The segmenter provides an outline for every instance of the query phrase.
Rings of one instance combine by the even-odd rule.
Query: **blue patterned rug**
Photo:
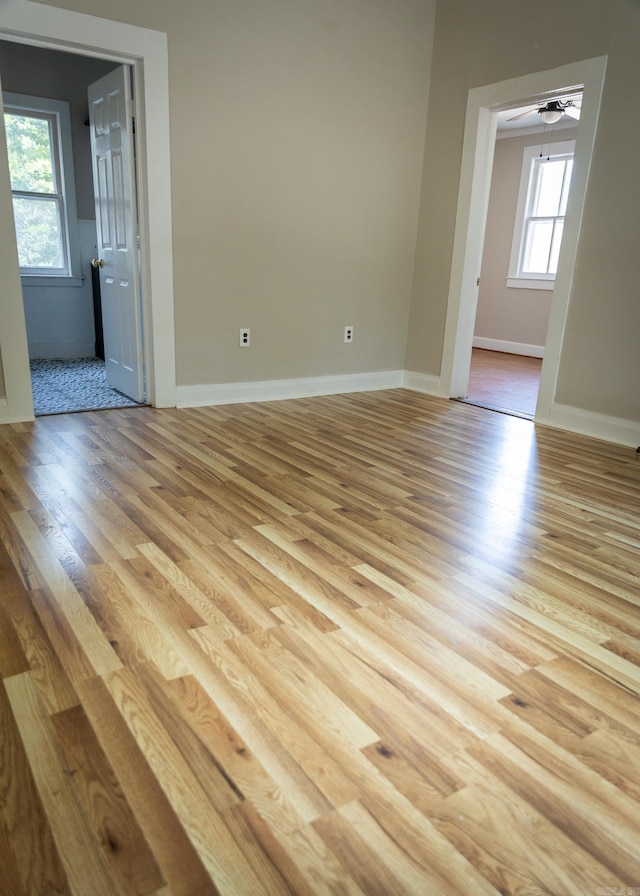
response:
[[[104,362],[97,358],[83,358],[60,360],[30,360],[30,366],[35,415],[39,416],[43,415],[121,407],[138,406],[136,402],[109,386],[106,381]]]

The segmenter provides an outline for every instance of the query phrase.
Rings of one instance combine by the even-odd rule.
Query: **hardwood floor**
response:
[[[542,363],[542,359],[477,348],[473,348],[469,377],[467,402],[506,413],[520,415],[532,419],[535,413]]]
[[[366,894],[561,894],[632,893],[640,886],[640,456],[632,450],[533,426],[532,422],[400,390],[262,404],[187,410],[132,409],[43,418],[34,423],[0,427],[0,859],[2,895],[155,896]]]

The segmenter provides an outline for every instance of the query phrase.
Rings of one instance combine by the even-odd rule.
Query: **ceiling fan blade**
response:
[[[569,105],[563,110],[565,114],[572,118],[576,120],[580,120],[580,108],[573,105]]]
[[[518,114],[507,119],[507,121],[514,121],[524,117],[532,112],[536,110],[537,106],[533,106]]]

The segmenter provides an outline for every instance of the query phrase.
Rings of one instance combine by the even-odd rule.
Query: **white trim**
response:
[[[633,421],[601,414],[561,404],[554,403],[551,408],[548,419],[543,423],[552,427],[634,448],[640,445],[640,423]]]
[[[177,387],[177,408],[209,406],[233,403],[257,402],[366,391],[374,391],[398,388],[402,385],[403,372],[398,370],[366,373],[262,381],[182,386]]]
[[[168,59],[167,37],[166,33],[24,0],[2,0],[0,7],[0,37],[22,43],[52,48],[134,65],[137,96],[134,100],[139,140],[138,166],[139,206],[143,254],[141,269],[144,305],[149,401],[158,408],[176,406],[176,390],[172,238]],[[13,382],[30,395],[30,382],[22,383],[24,365],[6,364],[12,353],[5,350],[7,342],[13,339],[13,331],[2,331],[0,341],[7,392]],[[34,419],[27,414],[27,401],[14,412],[23,419]]]
[[[544,290],[552,291],[555,287],[555,278],[543,280],[544,279],[533,279],[513,277],[508,277],[506,280],[506,286],[509,288],[525,289]]]
[[[581,116],[577,136],[572,186],[552,304],[535,420],[547,418],[555,391],[581,221],[603,87],[607,58],[603,56],[469,90],[465,127],[441,372],[443,387],[449,397],[463,397],[467,390],[477,302],[477,280],[480,270],[495,141],[497,110],[526,101],[553,98],[569,88],[584,84]]]
[[[438,397],[448,398],[442,387],[441,379],[440,377],[415,371],[405,370],[403,374],[402,386],[410,390]]]
[[[540,345],[526,344],[483,337],[478,336],[474,336],[473,341],[473,347],[494,351],[538,358],[544,358],[544,345]]]

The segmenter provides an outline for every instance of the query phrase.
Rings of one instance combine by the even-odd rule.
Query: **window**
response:
[[[553,289],[562,238],[573,164],[575,140],[553,144],[549,156],[541,156],[539,146],[525,148],[519,196],[507,286],[522,288]]]
[[[71,150],[71,134],[69,108],[64,102],[12,94],[4,94],[5,125],[18,253],[21,275],[30,282],[46,285],[42,278],[54,278],[55,285],[61,285],[61,278],[79,277],[78,230]]]

